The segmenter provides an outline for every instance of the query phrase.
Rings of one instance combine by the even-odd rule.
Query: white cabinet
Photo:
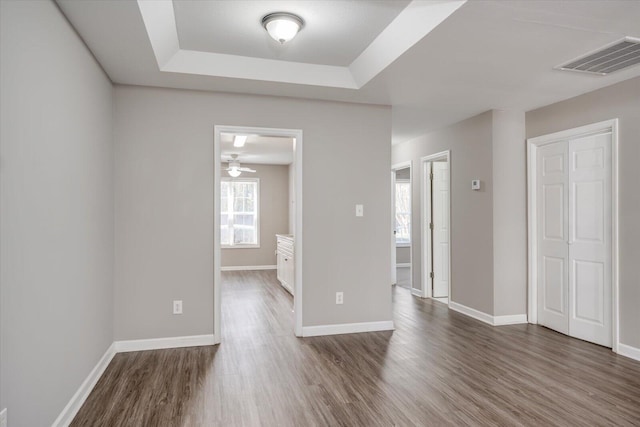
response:
[[[277,239],[277,247],[276,251],[277,261],[277,277],[283,287],[293,295],[294,291],[295,274],[294,249],[294,240],[292,235],[276,235]]]

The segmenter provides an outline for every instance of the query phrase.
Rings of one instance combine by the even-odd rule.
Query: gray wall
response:
[[[396,263],[398,264],[402,264],[411,263],[410,254],[411,256],[411,248],[409,247],[396,247]]]
[[[523,314],[527,312],[527,264],[526,181],[526,161],[525,116],[524,112],[501,111],[493,110],[493,145],[492,149],[493,161],[493,214],[494,316]]]
[[[411,252],[411,247],[396,247],[396,263],[398,264],[403,263],[401,264],[411,263],[411,258],[410,260]],[[400,169],[396,171],[396,180],[410,180],[411,176],[411,168],[403,168],[405,169]],[[413,220],[413,214],[412,216],[412,222]]]
[[[289,224],[288,226],[289,234],[295,235],[295,212],[296,208],[295,197],[295,182],[296,178],[295,171],[295,166],[293,163],[288,166],[288,182],[289,202],[288,206],[289,218]]]
[[[392,163],[413,160],[414,170],[413,178],[414,184],[419,182],[423,179],[420,162],[421,157],[451,149],[451,268],[452,292],[451,299],[456,302],[489,314],[493,314],[493,202],[492,141],[493,113],[489,111],[446,128],[407,142],[393,146]],[[413,243],[412,262],[413,286],[417,289],[421,289],[422,275],[420,233],[420,221],[412,221],[412,239]],[[412,218],[420,218],[420,185],[412,185]],[[481,179],[483,187],[481,191],[471,191],[471,179]]]
[[[526,133],[528,138],[534,137],[610,119],[619,118],[619,238],[620,304],[620,337],[621,343],[640,348],[640,257],[640,192],[639,188],[640,182],[640,77],[526,113]]]
[[[1,299],[1,390],[0,407],[8,407],[10,427],[51,425],[113,341],[113,194],[112,85],[52,1],[5,1],[0,3],[1,26],[0,49],[1,167],[0,171]]]
[[[120,86],[115,86],[116,198],[115,331],[117,340],[205,334],[213,333],[213,132],[215,124],[300,129],[304,132],[303,157],[304,263],[303,326],[391,320],[390,249],[388,234],[378,232],[387,228],[390,221],[390,182],[388,173],[390,162],[391,110],[385,107],[291,99]],[[171,315],[171,299],[184,300],[184,315]],[[355,218],[354,205],[364,204],[365,217]],[[353,168],[353,160],[364,152],[368,153],[366,161]],[[344,305],[335,305],[335,291],[344,291]]]
[[[276,265],[275,251],[276,247],[276,234],[287,234],[289,226],[289,165],[283,165],[243,164],[241,165],[256,170],[256,173],[243,173],[242,177],[260,178],[260,206],[259,210],[260,230],[260,248],[230,248],[221,250],[221,266],[253,266]],[[226,163],[221,166],[226,169]],[[226,177],[224,171],[221,177]]]

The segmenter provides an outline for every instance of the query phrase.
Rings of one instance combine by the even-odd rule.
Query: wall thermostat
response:
[[[480,190],[480,180],[472,180],[471,186],[472,190]]]

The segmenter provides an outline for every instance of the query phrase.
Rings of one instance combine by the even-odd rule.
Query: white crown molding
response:
[[[180,49],[175,16],[172,1],[161,1],[137,0],[138,7],[153,51],[160,71],[165,72],[232,78],[349,89],[359,89],[385,69],[464,4],[468,0],[447,0],[426,2],[418,0],[412,1],[374,40],[349,66],[337,66],[296,62]]]

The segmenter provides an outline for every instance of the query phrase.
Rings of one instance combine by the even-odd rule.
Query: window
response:
[[[395,237],[397,246],[406,246],[410,245],[411,239],[411,185],[409,181],[396,181],[395,194],[395,227],[396,233]]]
[[[228,248],[239,247],[259,247],[259,179],[221,179],[221,245]]]

